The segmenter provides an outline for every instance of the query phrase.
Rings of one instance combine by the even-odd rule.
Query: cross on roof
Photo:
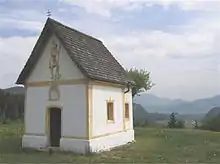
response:
[[[48,9],[47,13],[47,17],[50,17],[51,15],[51,10]]]

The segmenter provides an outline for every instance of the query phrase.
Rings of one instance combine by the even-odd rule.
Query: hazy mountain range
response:
[[[147,112],[152,113],[164,113],[166,114],[174,112],[181,114],[204,114],[208,112],[211,108],[218,107],[220,106],[220,95],[215,96],[213,97],[195,100],[196,101],[188,101],[179,99],[175,99],[161,98],[151,94],[144,93],[139,96],[136,96],[134,100],[135,103],[142,105]]]
[[[211,109],[215,107],[220,107],[220,95],[208,98],[200,99],[193,101],[188,101],[179,99],[175,99],[161,98],[152,94],[144,93],[139,96],[135,97],[134,101],[136,104],[140,104],[148,113],[154,113],[169,114],[173,112],[174,112],[178,113],[182,115],[205,114]],[[17,87],[13,87],[5,89],[4,90],[8,92],[13,93],[24,94],[24,92],[25,92],[23,87],[15,86]]]
[[[141,123],[145,122],[147,120],[148,123],[163,123],[163,124],[168,120],[171,113],[174,112],[178,113],[179,115],[178,114],[179,119],[187,121],[196,120],[202,120],[206,114],[207,118],[210,115],[216,115],[216,113],[220,113],[220,95],[209,98],[201,99],[193,101],[187,101],[179,99],[174,99],[174,100],[166,98],[162,98],[155,96],[151,94],[144,93],[139,96],[135,97],[133,106],[134,114],[134,123],[137,124],[138,122]],[[2,90],[4,91],[15,94],[24,94],[26,90],[22,87],[17,86],[15,87],[8,88]]]

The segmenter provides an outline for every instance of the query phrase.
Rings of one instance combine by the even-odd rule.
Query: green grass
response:
[[[6,163],[70,163],[68,162],[77,163],[108,163],[112,162],[123,163],[148,163],[146,162],[153,163],[220,163],[220,133],[210,132],[190,129],[184,130],[175,130],[151,128],[138,128],[135,130],[136,138],[136,143],[130,145],[115,149],[111,151],[98,154],[94,154],[87,156],[77,155],[69,153],[56,153],[50,154],[46,152],[40,152],[32,150],[21,150],[21,135],[23,131],[23,124],[18,121],[5,125],[0,125],[0,162]]]

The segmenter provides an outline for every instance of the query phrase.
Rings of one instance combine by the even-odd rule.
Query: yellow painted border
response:
[[[93,85],[90,83],[88,83],[87,88],[87,119],[86,117],[87,121],[87,137],[89,140],[92,136],[92,134],[93,120],[92,122],[93,116],[93,109],[92,111],[93,105],[93,95],[92,91],[93,89]]]
[[[115,122],[115,111],[114,104],[114,100],[112,100],[111,96],[108,101],[107,99],[106,102],[106,112],[107,110],[108,103],[112,103],[113,105],[113,120],[108,120],[108,116],[106,113],[106,123],[109,124],[114,124]]]
[[[125,110],[124,113],[124,117],[125,121],[129,121],[130,119],[130,103],[126,102],[124,103],[124,107],[126,110],[125,105],[128,104],[128,106],[129,118],[126,118],[125,115]]]
[[[56,84],[59,85],[72,85],[87,84],[88,82],[88,80],[86,79],[71,79],[67,80],[60,80],[56,81]],[[43,81],[39,82],[30,82],[26,84],[28,87],[38,87],[49,86],[54,82],[50,81]]]
[[[101,86],[112,87],[121,88],[125,86],[125,85],[113,83],[100,81],[95,80],[91,82],[93,83],[91,84]]]

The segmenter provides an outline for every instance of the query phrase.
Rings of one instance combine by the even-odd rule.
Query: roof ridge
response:
[[[102,41],[92,36],[87,34],[75,29],[60,22],[51,18],[48,18],[48,21],[52,21],[53,24],[53,22],[62,26],[69,29],[70,30],[74,31],[83,35],[90,38],[100,42],[102,43]]]

